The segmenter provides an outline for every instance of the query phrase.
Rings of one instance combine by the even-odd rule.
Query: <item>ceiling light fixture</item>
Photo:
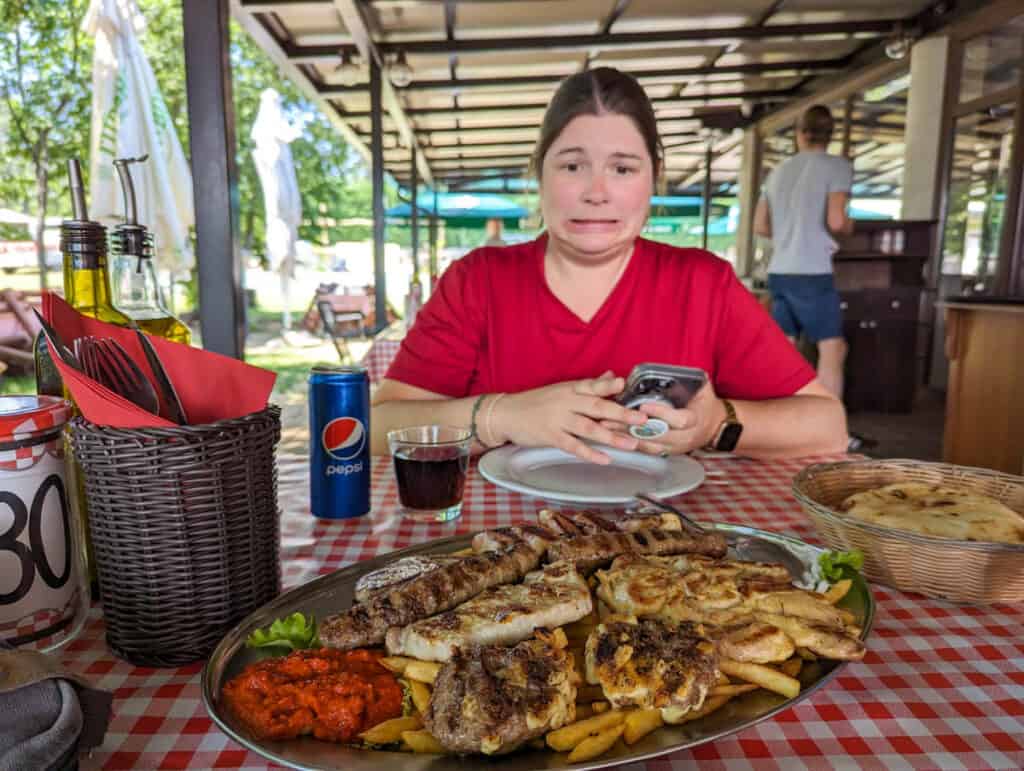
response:
[[[902,59],[909,53],[914,40],[913,36],[904,31],[902,24],[897,24],[892,36],[887,41],[885,45],[885,52],[887,57],[894,60]]]
[[[407,64],[406,56],[404,51],[399,51],[395,60],[391,65],[389,69],[389,76],[392,84],[398,88],[403,88],[408,86],[412,81],[412,68]]]
[[[345,48],[341,52],[341,61],[336,67],[335,72],[342,84],[347,87],[352,87],[358,82],[359,76],[359,68],[352,59],[351,55]]]

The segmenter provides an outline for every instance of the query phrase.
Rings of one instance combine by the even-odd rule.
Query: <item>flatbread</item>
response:
[[[897,483],[851,495],[838,506],[840,511],[876,525],[937,537],[968,541],[981,541],[1019,544],[1024,542],[1024,517],[993,498],[953,487],[920,483]]]

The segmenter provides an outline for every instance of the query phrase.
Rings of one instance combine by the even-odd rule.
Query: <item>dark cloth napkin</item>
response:
[[[267,405],[276,377],[274,373],[210,351],[150,336],[150,340],[179,396],[190,424],[199,425],[240,417],[263,410]],[[141,428],[170,427],[174,424],[135,405],[54,356],[56,366],[83,416],[94,424],[119,428]],[[75,339],[86,335],[117,340],[151,383],[156,383],[135,331],[83,316],[51,291],[43,294],[42,314],[55,329],[67,346],[71,347]]]
[[[0,771],[45,771],[76,768],[78,751],[86,751],[101,744],[110,720],[112,693],[92,688],[84,679],[68,672],[53,658],[31,650],[13,650],[0,642],[0,719]]]

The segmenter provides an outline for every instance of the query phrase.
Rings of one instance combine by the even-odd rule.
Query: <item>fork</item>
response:
[[[154,414],[159,414],[159,402],[155,389],[122,346],[117,341],[110,338],[98,338],[87,336],[75,340],[75,352],[88,376],[145,410]]]
[[[707,529],[698,523],[678,508],[665,502],[643,493],[637,493],[633,495],[635,499],[648,503],[656,507],[679,516],[683,524],[695,532],[701,534],[708,533]]]

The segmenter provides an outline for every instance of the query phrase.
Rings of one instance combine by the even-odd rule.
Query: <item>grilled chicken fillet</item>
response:
[[[661,709],[664,719],[669,722],[702,705],[710,688],[715,684],[718,672],[714,644],[701,635],[696,625],[667,622],[656,619],[647,618],[636,620],[622,620],[599,624],[587,639],[585,653],[587,682],[601,685],[605,696],[615,708],[636,706]]]
[[[425,727],[449,751],[461,753],[503,754],[514,750],[531,739],[573,721],[575,717],[576,686],[579,680],[572,655],[547,634],[539,633],[535,638],[521,642],[513,647],[475,646],[457,653],[439,672],[424,719]]]
[[[587,571],[610,562],[617,556],[624,554],[661,555],[693,553],[717,557],[725,556],[727,548],[725,537],[719,533],[696,535],[674,530],[651,529],[631,532],[609,532],[564,538],[553,542],[547,547],[547,558],[549,562],[567,561],[576,565],[579,570]]]
[[[794,646],[805,647],[817,654],[834,660],[859,660],[866,651],[856,629],[846,627],[841,612],[816,594],[798,589],[791,585],[788,571],[781,565],[713,560],[698,556],[668,557],[625,555],[616,559],[609,570],[598,572],[597,596],[616,613],[706,625],[709,636],[716,641],[723,656],[736,660],[763,663],[786,660],[794,653]]]
[[[572,566],[565,563],[555,563],[527,575],[523,583],[492,587],[454,609],[403,627],[393,627],[387,631],[386,642],[388,653],[435,661],[448,661],[458,649],[467,649],[472,645],[509,645],[530,637],[536,629],[544,627],[553,629],[578,620],[591,613],[593,604],[590,590],[582,576]]]
[[[325,619],[320,630],[320,639],[327,646],[345,649],[383,644],[388,627],[404,626],[452,608],[491,587],[517,581],[538,566],[540,555],[522,541],[507,550],[466,556],[415,577],[383,593],[378,594],[340,614]]]

